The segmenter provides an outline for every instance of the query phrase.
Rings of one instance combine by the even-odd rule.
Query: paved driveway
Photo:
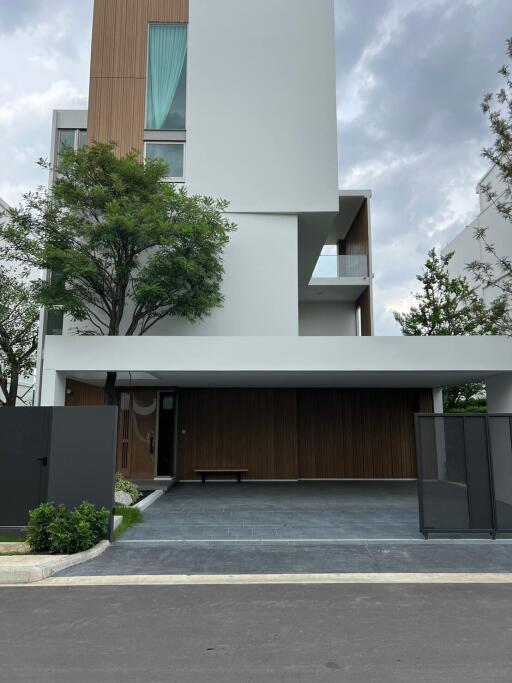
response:
[[[345,482],[235,483],[209,482],[205,484],[178,484],[146,511],[144,523],[129,530],[123,537],[123,541],[149,540],[170,541],[308,541],[402,539],[419,538],[416,482]]]
[[[213,574],[343,572],[508,572],[512,566],[512,543],[505,541],[463,539],[459,541],[423,540],[419,533],[415,482],[352,482],[246,483],[179,484],[144,512],[144,523],[129,530],[98,559],[62,571],[61,576],[152,574]]]

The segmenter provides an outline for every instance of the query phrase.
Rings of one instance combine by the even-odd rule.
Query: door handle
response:
[[[48,458],[46,457],[39,457],[41,458],[37,458],[36,460],[41,463],[42,466],[47,466],[48,462]]]
[[[154,436],[151,432],[149,440],[149,446],[150,454],[154,454]]]

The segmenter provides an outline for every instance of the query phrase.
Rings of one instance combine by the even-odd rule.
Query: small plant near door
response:
[[[43,503],[30,512],[26,540],[33,552],[56,554],[71,554],[88,550],[107,537],[110,514],[105,508],[98,510],[90,503],[82,502],[77,508],[69,509],[62,505],[56,506],[52,503]]]
[[[121,473],[117,471],[115,479],[115,501],[116,505],[125,506],[129,506],[136,502],[140,499],[141,495],[139,488],[136,484],[125,479]]]

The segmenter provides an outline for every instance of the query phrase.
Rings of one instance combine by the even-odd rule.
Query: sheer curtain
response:
[[[147,118],[146,127],[150,129],[162,129],[172,106],[185,61],[187,50],[187,27],[182,25],[158,24],[152,24],[149,31],[148,70]]]

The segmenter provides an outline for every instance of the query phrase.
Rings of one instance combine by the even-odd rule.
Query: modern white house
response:
[[[484,300],[489,303],[501,293],[498,287],[483,286],[475,281],[471,273],[467,269],[467,264],[476,261],[495,265],[496,261],[485,249],[483,242],[475,238],[475,230],[481,228],[487,228],[486,240],[495,246],[497,254],[510,257],[512,253],[512,225],[497,210],[494,204],[489,201],[483,188],[488,186],[500,197],[506,188],[499,176],[498,170],[494,165],[486,173],[477,184],[476,191],[479,197],[480,211],[477,217],[466,227],[443,249],[443,253],[455,252],[449,264],[449,272],[454,276],[463,275],[476,286]]]
[[[89,105],[88,111],[57,111],[53,120],[53,158],[63,143],[79,146],[87,140],[118,141],[122,153],[136,147],[145,156],[162,156],[169,164],[169,181],[185,183],[190,192],[228,199],[230,219],[238,225],[225,252],[224,306],[196,325],[170,317],[140,338],[71,335],[72,320],[45,317],[40,349],[40,405],[81,405],[101,403],[106,372],[117,370],[119,415],[118,468],[132,479],[172,478],[197,479],[200,468],[244,468],[248,479],[413,478],[415,474],[413,413],[439,409],[439,387],[486,379],[491,410],[512,413],[512,356],[507,338],[407,338],[374,336],[370,204],[371,190],[339,191],[336,95],[334,0],[263,0],[253,3],[236,0],[95,0]]]

